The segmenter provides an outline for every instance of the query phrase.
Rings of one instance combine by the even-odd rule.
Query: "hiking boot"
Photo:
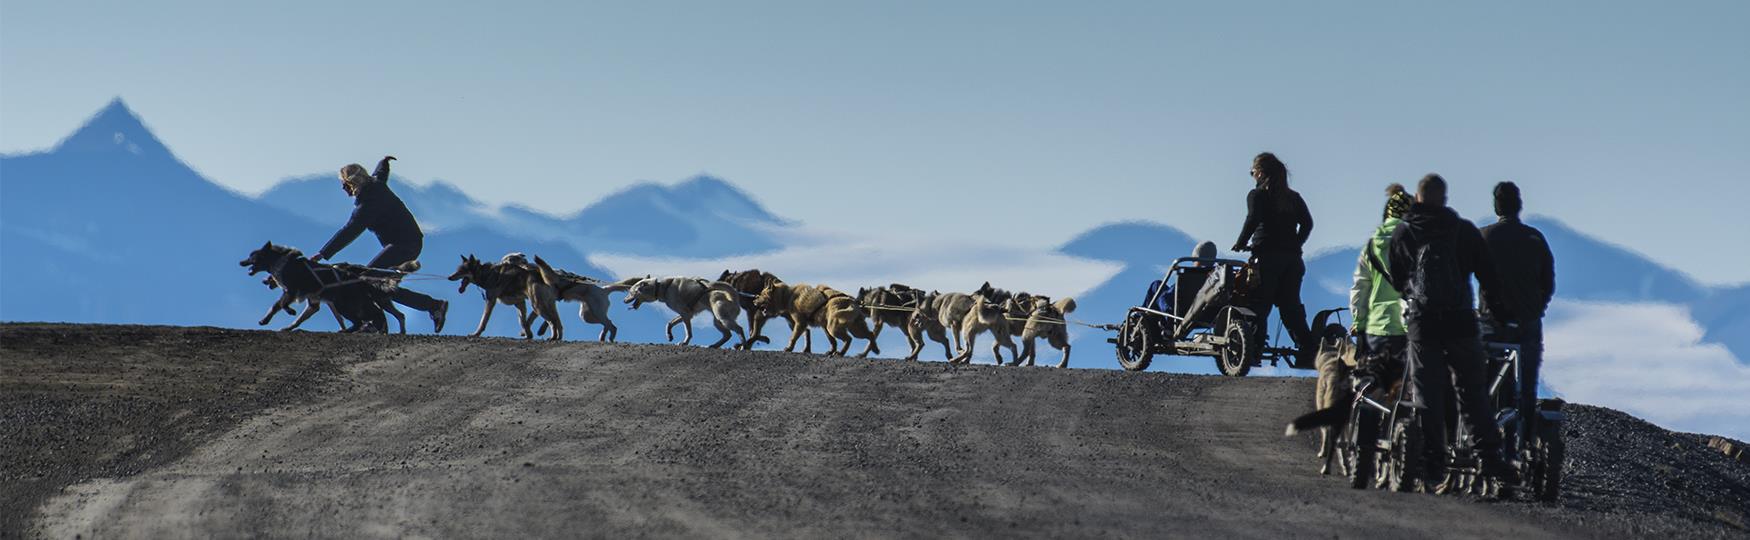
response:
[[[448,301],[439,300],[437,308],[429,312],[434,325],[434,333],[441,333],[443,329],[445,322],[449,305]]]

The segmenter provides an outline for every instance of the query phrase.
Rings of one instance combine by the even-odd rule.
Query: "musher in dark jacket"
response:
[[[1547,242],[1540,231],[1521,222],[1519,217],[1523,204],[1518,186],[1511,182],[1501,182],[1494,187],[1494,206],[1498,221],[1481,229],[1481,234],[1489,248],[1499,277],[1499,287],[1485,287],[1479,291],[1484,300],[1484,318],[1495,326],[1517,325],[1520,349],[1517,378],[1520,383],[1518,401],[1523,436],[1535,433],[1535,422],[1540,419],[1535,406],[1543,346],[1541,322],[1555,291],[1555,274],[1553,256]],[[1487,308],[1495,305],[1510,307],[1515,311],[1509,313],[1495,313]]]
[[[1267,320],[1272,305],[1280,310],[1279,315],[1297,350],[1294,365],[1310,367],[1316,342],[1311,339],[1304,305],[1301,300],[1301,288],[1306,269],[1301,250],[1313,228],[1313,220],[1303,198],[1288,186],[1288,172],[1284,164],[1272,153],[1264,152],[1255,156],[1251,174],[1257,185],[1247,195],[1247,216],[1238,239],[1232,249],[1236,252],[1253,251],[1257,277],[1254,309],[1261,320]]]
[[[1419,181],[1417,199],[1390,238],[1387,274],[1406,302],[1405,319],[1408,341],[1407,367],[1414,375],[1414,395],[1423,407],[1425,464],[1429,465],[1425,483],[1439,476],[1446,462],[1447,408],[1453,394],[1482,464],[1482,474],[1511,483],[1517,481],[1515,470],[1502,459],[1500,434],[1494,422],[1494,411],[1487,395],[1484,369],[1486,358],[1480,339],[1470,278],[1473,274],[1485,289],[1499,288],[1494,263],[1478,229],[1447,206],[1447,185],[1441,177],[1431,173]]]
[[[382,249],[366,266],[376,268],[391,268],[417,259],[422,251],[423,235],[414,217],[401,200],[388,188],[391,156],[385,156],[379,163],[374,174],[366,175],[361,165],[350,164],[342,168],[339,174],[343,190],[355,199],[355,208],[348,221],[310,260],[318,261],[332,257],[368,230],[377,236]],[[397,289],[393,296],[395,302],[416,310],[427,312],[433,320],[434,332],[442,332],[449,303],[406,289]]]

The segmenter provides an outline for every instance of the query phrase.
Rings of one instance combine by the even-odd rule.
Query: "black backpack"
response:
[[[1439,310],[1470,309],[1469,282],[1460,266],[1456,235],[1441,235],[1416,248],[1414,270],[1411,276],[1409,297],[1426,309]]]

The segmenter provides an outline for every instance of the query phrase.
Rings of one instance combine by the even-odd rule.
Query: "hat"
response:
[[[1386,189],[1387,197],[1387,201],[1384,212],[1386,218],[1402,218],[1415,200],[1407,193],[1403,185],[1396,183],[1392,183]]]

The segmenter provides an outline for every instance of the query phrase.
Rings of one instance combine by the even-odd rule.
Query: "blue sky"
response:
[[[454,3],[8,2],[0,7],[0,153],[46,148],[114,96],[122,96],[183,159],[216,181],[253,194],[279,180],[393,152],[408,177],[447,179],[486,201],[570,211],[634,180],[673,180],[706,171],[739,183],[786,217],[895,238],[1001,239],[1011,243],[1054,245],[1098,223],[1124,219],[1158,219],[1228,246],[1238,229],[1250,155],[1268,149],[1284,157],[1320,221],[1312,243],[1322,247],[1356,243],[1377,219],[1381,187],[1437,170],[1455,183],[1455,206],[1472,218],[1489,214],[1488,187],[1499,179],[1520,181],[1532,212],[1553,216],[1717,283],[1750,281],[1750,252],[1731,231],[1749,231],[1750,111],[1750,2],[1205,3],[828,2]]]

